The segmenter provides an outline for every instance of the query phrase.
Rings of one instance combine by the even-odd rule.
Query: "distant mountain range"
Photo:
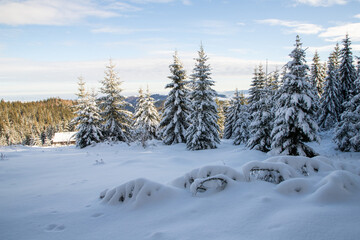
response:
[[[154,94],[150,96],[155,99],[155,105],[158,109],[162,107],[167,96],[168,95]],[[133,106],[131,107],[127,107],[127,110],[134,112],[135,110],[136,102],[138,98],[137,96],[130,96],[125,98],[125,100]],[[217,97],[221,99],[229,99],[233,97],[235,91],[222,91],[224,92],[219,92],[217,93]],[[239,92],[243,92],[246,96],[248,94],[248,90],[242,90]]]

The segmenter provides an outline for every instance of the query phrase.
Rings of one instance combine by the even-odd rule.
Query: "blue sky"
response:
[[[325,61],[337,42],[341,42],[347,32],[351,37],[354,56],[360,56],[360,0],[189,0],[72,0],[0,0],[0,98],[7,100],[35,100],[55,96],[74,99],[74,94],[77,90],[77,77],[82,75],[88,87],[98,89],[100,80],[104,77],[104,69],[110,57],[116,63],[120,78],[123,82],[124,95],[136,94],[139,88],[148,86],[152,92],[166,93],[164,86],[168,83],[169,65],[172,61],[172,54],[176,49],[189,75],[201,41],[210,59],[209,62],[213,69],[213,78],[216,82],[215,90],[222,91],[249,88],[253,70],[256,65],[265,64],[267,58],[270,71],[280,67],[289,60],[288,55],[292,49],[297,33],[302,39],[303,44],[307,49],[307,58],[310,65],[315,49],[319,51],[321,60]]]

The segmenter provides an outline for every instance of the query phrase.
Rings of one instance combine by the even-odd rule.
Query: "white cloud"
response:
[[[240,25],[230,23],[225,21],[217,20],[204,20],[197,24],[196,23],[196,27],[197,27],[200,29],[196,31],[199,31],[203,33],[203,34],[216,35],[227,35],[236,33],[238,30],[238,26]]]
[[[341,41],[345,36],[348,33],[351,40],[354,41],[360,41],[360,23],[349,23],[341,25],[327,28],[325,31],[318,35],[321,36],[319,37],[325,38],[326,41],[337,42]]]
[[[331,45],[327,45],[314,47],[309,47],[308,46],[307,51],[313,54],[316,51],[320,53],[322,52],[329,53],[333,51],[335,47],[335,44]],[[351,47],[353,51],[360,51],[360,44],[351,44]]]
[[[109,60],[74,62],[42,62],[30,61],[22,59],[0,59],[0,77],[2,84],[0,91],[0,96],[13,97],[29,95],[45,95],[51,93],[52,96],[68,96],[77,92],[77,77],[82,75],[89,88],[99,88],[99,82],[104,76],[104,70]],[[120,77],[123,82],[122,86],[125,95],[135,94],[139,88],[149,86],[152,92],[161,93],[167,93],[168,90],[164,88],[169,81],[167,77],[170,74],[168,66],[172,63],[173,50],[162,55],[151,56],[147,58],[129,59],[113,59]],[[248,89],[250,85],[254,66],[258,65],[262,61],[217,56],[209,54],[209,62],[212,68],[213,78],[216,82],[215,87],[219,91],[239,89]],[[188,74],[190,74],[194,65],[194,57],[196,57],[196,53],[184,52],[179,52],[182,61]],[[281,67],[284,63],[269,62],[270,70],[275,68],[275,66]]]
[[[23,0],[17,1],[5,0],[0,3],[0,24],[15,25],[27,25],[31,24],[38,25],[65,25],[77,22],[87,17],[94,17],[107,18],[117,16],[119,15],[112,11],[107,10],[99,6],[90,0],[81,0],[77,1],[65,0],[54,0],[50,1],[46,0]]]
[[[318,7],[328,7],[334,5],[343,5],[347,3],[349,1],[347,0],[296,0],[294,1],[298,4],[303,4]]]
[[[353,17],[355,18],[360,18],[360,14],[358,14]]]
[[[140,32],[155,32],[162,31],[159,29],[138,29],[134,28],[118,27],[99,27],[101,28],[96,28],[91,30],[91,32],[96,33],[106,33],[123,34],[123,35],[130,34]]]
[[[265,19],[263,20],[257,20],[258,23],[271,25],[272,26],[283,26],[289,28],[288,32],[290,33],[309,34],[317,34],[323,30],[323,29],[320,25],[305,23],[303,23],[295,21],[288,21],[277,19]]]

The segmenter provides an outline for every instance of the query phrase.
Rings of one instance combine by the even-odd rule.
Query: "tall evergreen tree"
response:
[[[164,104],[164,111],[162,115],[162,119],[159,126],[162,130],[162,134],[163,142],[168,145],[179,143],[186,143],[186,131],[189,125],[187,118],[190,112],[190,108],[191,104],[188,98],[189,92],[187,85],[186,78],[186,73],[179,59],[176,51],[174,55],[174,62],[169,66],[171,74],[168,78],[173,82],[167,84],[165,88],[171,89],[168,95]]]
[[[250,149],[254,149],[266,152],[270,151],[271,145],[271,134],[273,117],[272,114],[272,105],[271,103],[272,99],[270,87],[267,83],[264,88],[260,90],[260,99],[256,102],[252,103],[252,109],[254,109],[251,114],[251,122],[249,126],[250,137],[248,140],[247,145]]]
[[[106,66],[105,75],[104,79],[100,82],[102,83],[101,93],[105,95],[99,99],[101,112],[101,115],[105,122],[103,127],[104,131],[104,136],[107,140],[112,141],[122,141],[127,143],[131,140],[132,118],[132,113],[124,108],[130,104],[125,102],[125,97],[121,95],[122,90],[120,87],[121,83],[120,79],[115,71],[115,66],[110,59],[109,65]]]
[[[214,84],[214,82],[211,78],[211,69],[207,62],[208,58],[205,53],[202,44],[199,52],[198,50],[199,57],[195,59],[196,61],[194,72],[192,75],[193,81],[193,90],[190,95],[192,102],[192,111],[189,116],[190,124],[186,134],[187,140],[187,148],[191,150],[212,149],[217,147],[220,142],[219,133],[219,127],[217,123],[218,118],[217,113],[217,107],[215,101],[216,91],[211,88]]]
[[[102,126],[101,121],[100,110],[96,103],[96,95],[93,90],[93,93],[85,97],[84,102],[84,108],[78,110],[77,112],[78,118],[77,122],[79,123],[76,128],[78,131],[76,135],[76,145],[81,148],[83,148],[92,144],[100,142],[103,138],[102,133]]]
[[[351,48],[350,45],[352,45],[348,35],[348,33],[343,41],[343,47],[341,51],[341,63],[339,67],[339,75],[341,86],[341,90],[343,101],[349,101],[351,97],[352,94],[353,96],[353,89],[355,89],[355,85],[354,83],[356,79],[356,71],[353,64],[353,60]]]
[[[275,119],[274,127],[271,134],[272,138],[272,151],[275,153],[287,155],[299,155],[311,157],[315,156],[316,154],[312,148],[304,144],[305,142],[314,141],[319,141],[319,138],[317,134],[318,127],[316,121],[314,120],[316,108],[315,103],[316,97],[308,79],[308,72],[309,68],[306,64],[305,55],[305,50],[302,49],[302,44],[298,35],[296,39],[295,49],[288,55],[293,59],[287,63],[288,72],[284,77],[284,82],[279,91],[279,98],[277,102],[278,108]]]
[[[322,97],[321,96],[323,92],[323,87],[324,83],[325,75],[323,67],[320,62],[320,58],[317,51],[316,50],[313,58],[313,62],[311,66],[311,71],[310,82],[317,93],[318,97]]]
[[[352,93],[356,94],[347,101],[344,105],[345,109],[341,116],[341,121],[337,125],[335,129],[335,133],[334,140],[338,147],[342,151],[353,151],[360,152],[360,78],[357,78],[355,85],[357,90]]]
[[[225,123],[224,134],[223,138],[225,139],[229,139],[234,137],[235,130],[235,126],[238,119],[241,108],[241,98],[238,90],[236,88],[233,99],[230,101],[230,105],[227,109],[225,117]]]
[[[319,126],[321,129],[328,130],[334,127],[336,123],[340,120],[341,104],[341,98],[339,90],[339,83],[337,78],[338,76],[338,71],[335,66],[334,61],[331,54],[329,58],[328,65],[327,76],[325,82],[324,92],[320,99],[319,120]]]

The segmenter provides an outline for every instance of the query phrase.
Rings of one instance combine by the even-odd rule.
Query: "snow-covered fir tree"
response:
[[[225,118],[225,123],[223,139],[228,139],[233,138],[235,131],[236,122],[237,122],[241,108],[241,98],[238,89],[236,89],[234,95],[234,96],[230,102],[230,104],[226,111]]]
[[[243,93],[240,94],[241,103],[241,107],[239,112],[237,121],[235,125],[234,136],[234,145],[239,145],[242,143],[247,143],[248,140],[250,136],[249,135],[250,115],[248,109],[248,105],[246,105],[246,101],[245,97]]]
[[[171,89],[165,101],[164,106],[164,110],[162,115],[162,119],[159,126],[162,130],[161,134],[164,143],[168,145],[179,143],[186,143],[186,129],[188,128],[189,124],[187,119],[190,112],[190,108],[191,104],[188,98],[189,92],[187,85],[186,78],[186,73],[179,59],[176,51],[174,55],[174,62],[169,66],[171,74],[168,78],[173,82],[167,84],[165,88]]]
[[[272,113],[272,102],[271,104],[272,99],[270,86],[266,83],[264,88],[259,90],[260,92],[260,98],[257,102],[253,102],[251,105],[252,110],[250,118],[251,118],[251,122],[249,126],[249,133],[250,137],[248,140],[247,145],[250,149],[254,149],[266,152],[270,151],[271,147],[271,136],[273,116]]]
[[[335,133],[334,140],[338,147],[342,151],[353,151],[360,152],[360,78],[358,77],[355,82],[356,87],[353,92],[354,96],[350,98],[350,100],[344,103],[345,110],[341,115],[341,119],[338,123],[335,129]]]
[[[93,90],[92,94],[86,96],[84,100],[84,107],[76,112],[77,116],[78,116],[76,122],[78,122],[76,129],[77,130],[76,137],[76,143],[77,147],[83,148],[92,144],[100,142],[103,138],[102,131],[102,126],[101,122],[102,120],[100,114],[100,110],[96,103],[96,95]]]
[[[332,129],[335,125],[340,119],[341,107],[341,101],[342,97],[340,95],[338,78],[338,69],[336,69],[332,55],[329,58],[327,70],[327,75],[325,80],[325,84],[324,91],[321,97],[320,101],[319,116],[319,121],[318,121],[320,129],[327,130]]]
[[[122,90],[120,87],[121,83],[120,79],[115,71],[115,66],[110,59],[109,65],[106,66],[105,75],[104,79],[101,82],[102,86],[101,88],[101,92],[104,96],[99,98],[101,113],[104,123],[103,128],[104,132],[103,134],[106,139],[110,141],[122,141],[127,143],[131,140],[132,122],[132,114],[130,111],[126,110],[126,106],[131,106],[125,101],[125,97],[121,95]]]
[[[135,126],[140,136],[139,140],[144,141],[155,139],[158,139],[158,129],[160,118],[157,110],[154,104],[154,100],[151,96],[148,87],[147,92],[144,94],[141,88],[139,91],[139,96],[137,102],[135,116],[134,114],[135,122]]]
[[[288,55],[293,59],[287,63],[288,72],[284,77],[284,82],[282,86],[279,90],[279,98],[277,102],[278,109],[275,115],[275,120],[274,127],[271,134],[272,138],[272,143],[271,147],[273,152],[277,154],[288,155],[298,155],[312,157],[316,155],[313,149],[305,144],[305,142],[314,141],[319,141],[319,138],[317,134],[318,126],[314,118],[316,109],[315,102],[316,98],[312,87],[308,79],[308,72],[309,68],[305,59],[305,51],[302,47],[299,36],[297,36],[296,39],[295,49]]]
[[[323,90],[325,75],[324,69],[320,62],[320,58],[318,53],[316,50],[313,58],[313,62],[311,66],[311,69],[310,82],[317,93],[318,97],[321,97]]]
[[[353,60],[351,48],[350,45],[352,44],[347,33],[345,39],[343,39],[343,47],[341,51],[341,62],[339,68],[339,78],[341,85],[341,90],[343,101],[349,101],[350,99],[353,95],[353,91],[355,88],[356,72],[355,68],[353,64]]]
[[[190,96],[192,103],[192,110],[189,116],[190,126],[188,127],[186,136],[187,140],[187,148],[191,150],[212,149],[217,147],[220,142],[219,133],[219,127],[217,123],[218,118],[217,113],[217,107],[215,101],[216,91],[211,88],[214,84],[214,82],[211,78],[211,69],[207,62],[208,58],[205,53],[202,44],[199,51],[198,50],[199,57],[195,59],[196,61],[195,67],[192,74],[193,90],[190,94]]]

